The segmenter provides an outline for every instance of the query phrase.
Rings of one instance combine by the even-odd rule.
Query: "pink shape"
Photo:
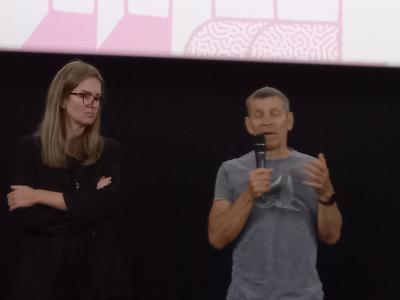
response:
[[[172,29],[172,17],[161,17],[143,16],[131,14],[126,14],[113,30],[105,41],[99,46],[98,51],[109,53],[124,54],[138,54],[165,55],[169,55],[171,51]]]
[[[278,0],[273,0],[273,19],[265,19],[221,18],[216,16],[216,0],[212,0],[211,13],[212,17],[195,29],[186,44],[184,54],[185,56],[252,58],[261,59],[296,60],[319,62],[341,61],[342,52],[343,0],[338,0],[339,10],[337,21],[315,21],[283,20],[279,19]]]
[[[272,59],[296,61],[340,61],[340,29],[337,23],[333,22],[320,22],[272,21],[268,22],[262,19],[255,21],[239,19],[216,18],[203,24],[196,29],[188,41],[185,48],[185,54],[189,56],[253,58],[258,59]]]
[[[42,51],[69,52],[96,52],[96,28],[97,14],[84,14],[60,12],[54,10],[50,8],[49,12],[27,40],[25,42],[21,48],[25,50]]]
[[[254,39],[251,48],[250,57],[261,59],[270,59],[312,61],[339,61],[340,58],[338,48],[339,41],[338,32],[339,32],[337,24],[328,23],[324,24],[320,22],[316,24],[308,23],[292,23],[285,24],[281,21],[280,23],[265,27]]]
[[[260,30],[262,30],[267,23],[266,21],[243,20],[224,18],[217,18],[202,24],[197,30],[193,32],[186,45],[185,50],[185,55],[198,56],[237,57],[244,58],[248,56],[249,48],[254,38]]]

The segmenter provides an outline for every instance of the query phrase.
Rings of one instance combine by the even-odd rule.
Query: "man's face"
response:
[[[276,96],[265,98],[256,98],[251,100],[248,105],[248,115],[245,119],[246,128],[250,134],[255,135],[264,133],[267,141],[267,150],[283,150],[287,148],[287,138],[288,132],[293,128],[293,114],[285,109],[283,100]]]

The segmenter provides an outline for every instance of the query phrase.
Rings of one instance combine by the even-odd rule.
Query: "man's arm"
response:
[[[329,171],[323,154],[319,154],[317,159],[306,165],[304,171],[309,177],[309,179],[303,183],[314,188],[319,197],[318,212],[318,234],[320,239],[324,242],[331,245],[335,243],[340,239],[342,224],[342,217],[336,203],[329,205],[330,200],[335,192],[329,175]]]
[[[225,199],[215,200],[212,206],[209,217],[208,235],[209,241],[214,248],[221,249],[235,239],[242,229],[250,213],[253,206],[253,200],[246,190],[235,202],[232,203]]]
[[[340,212],[335,202],[332,206],[328,206],[321,204],[318,205],[318,231],[320,239],[327,244],[331,245],[335,243],[340,239],[341,233],[342,221],[342,217]]]
[[[253,206],[254,200],[269,190],[269,184],[271,169],[264,169],[260,168],[252,171],[249,176],[249,181],[247,190],[240,195],[233,203],[225,199],[214,200],[209,216],[208,236],[209,241],[214,248],[221,249],[234,240],[241,231],[247,220]]]

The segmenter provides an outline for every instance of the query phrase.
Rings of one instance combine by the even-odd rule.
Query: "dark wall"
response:
[[[222,251],[213,250],[207,243],[207,220],[212,198],[216,171],[222,161],[241,155],[250,150],[250,142],[243,125],[244,99],[255,89],[265,85],[275,86],[288,94],[295,114],[295,127],[289,138],[289,144],[298,150],[313,155],[325,152],[339,197],[344,219],[343,237],[336,246],[320,246],[318,267],[328,299],[397,299],[397,272],[399,268],[399,187],[398,123],[400,108],[398,90],[400,69],[217,61],[203,61],[143,58],[16,53],[4,53],[0,54],[1,141],[0,206],[0,298],[5,292],[18,251],[18,233],[8,215],[5,196],[8,190],[16,142],[21,136],[31,133],[40,120],[47,88],[56,71],[69,60],[78,57],[96,65],[105,76],[107,104],[104,111],[103,134],[119,141],[123,147],[123,162],[124,198],[122,214],[118,224],[121,243],[129,268],[135,299],[223,299],[229,282],[230,264],[230,248]]]

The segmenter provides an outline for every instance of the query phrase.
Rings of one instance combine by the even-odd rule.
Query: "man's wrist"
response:
[[[335,204],[336,202],[336,193],[333,193],[330,197],[326,197],[329,199],[325,201],[326,200],[322,201],[321,199],[319,199],[319,203],[325,206],[331,206]]]
[[[255,199],[250,191],[246,190],[248,191],[245,191],[244,196],[244,198],[247,200],[245,201],[250,203],[254,201]]]

